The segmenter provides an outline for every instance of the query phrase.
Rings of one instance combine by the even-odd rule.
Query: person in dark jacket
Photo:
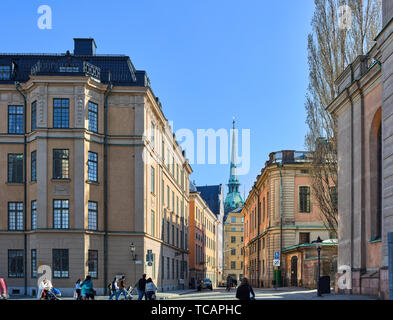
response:
[[[115,277],[111,284],[108,285],[110,286],[108,286],[110,290],[109,300],[112,300],[114,296],[115,297],[117,296],[117,292],[119,288],[118,287],[117,282],[117,278]]]
[[[145,290],[146,284],[146,274],[143,274],[142,278],[138,281],[137,286],[138,296],[138,300],[142,300],[144,295],[146,301],[146,299],[147,299]]]
[[[247,278],[243,278],[240,285],[237,289],[236,296],[237,299],[242,300],[255,300],[255,294],[251,286],[249,285],[248,280]]]

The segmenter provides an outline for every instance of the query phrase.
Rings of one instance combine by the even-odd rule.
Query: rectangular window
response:
[[[231,236],[231,243],[236,243],[236,237],[235,236]]]
[[[174,191],[172,191],[172,210],[174,213],[175,209],[175,200]]]
[[[306,244],[310,243],[310,233],[302,233],[302,231],[299,235],[299,244]]]
[[[8,183],[23,183],[23,154],[8,154]]]
[[[155,213],[152,209],[151,214],[151,235],[153,235],[154,237],[155,233]]]
[[[31,202],[31,229],[34,230],[37,228],[37,202],[38,201],[34,200],[32,201]]]
[[[155,145],[155,127],[154,123],[151,123],[151,143],[153,149]]]
[[[168,185],[167,188],[167,204],[166,205],[169,210],[170,208],[170,190]]]
[[[174,247],[175,243],[175,238],[174,229],[174,225],[172,225],[172,244]]]
[[[93,132],[97,133],[98,131],[98,105],[90,101],[88,103],[88,129]]]
[[[53,149],[53,179],[68,179],[69,177],[69,150],[67,149]]]
[[[165,196],[165,187],[164,180],[162,180],[161,189],[161,200],[162,206],[164,206]]]
[[[56,98],[54,99],[53,100],[53,127],[56,128],[69,128],[69,99],[62,99]]]
[[[97,224],[98,216],[98,203],[93,201],[89,201],[88,204],[88,230],[97,230],[98,228],[98,222]]]
[[[308,186],[302,186],[300,187],[299,188],[299,212],[304,213],[309,213],[311,212],[310,201],[310,187]]]
[[[154,195],[155,193],[155,171],[154,167],[151,167],[151,191]]]
[[[329,187],[329,190],[331,202],[333,209],[337,210],[338,204],[338,198],[337,189],[334,185],[334,187]]]
[[[34,152],[31,152],[31,181],[36,181],[36,151],[32,151]]]
[[[37,276],[37,256],[36,249],[32,249],[31,252],[31,278],[36,278]]]
[[[98,182],[98,154],[93,152],[88,151],[88,180],[92,182]]]
[[[89,275],[93,278],[97,279],[98,277],[98,251],[96,250],[88,250],[88,275]]]
[[[31,105],[31,131],[34,131],[36,129],[37,125],[36,126],[37,120],[37,103],[35,100]]]
[[[11,134],[23,134],[24,132],[24,125],[23,127],[24,121],[24,107],[22,106],[11,105],[9,106],[8,107],[8,133]]]
[[[53,217],[54,219],[53,223],[53,227],[56,229],[68,229],[69,227],[69,200],[53,200]]]
[[[176,247],[179,247],[179,230],[180,229],[176,228]]]
[[[161,261],[161,271],[162,273],[161,278],[164,279],[165,279],[165,260],[164,256],[162,256]]]
[[[168,220],[167,222],[167,242],[169,245],[170,241],[170,224]]]
[[[2,65],[0,67],[0,80],[10,80],[11,71],[11,67],[10,66],[6,66]]]
[[[179,262],[180,261],[176,260],[176,278],[179,279]]]
[[[236,269],[236,262],[235,261],[231,261],[231,269]]]
[[[236,217],[231,217],[231,223],[236,223]]]
[[[24,251],[22,250],[8,250],[8,277],[11,278],[23,278],[24,276]]]
[[[170,259],[171,258],[167,257],[167,279],[170,279]]]
[[[231,255],[236,255],[236,250],[237,249],[233,248],[231,250]]]
[[[263,221],[265,221],[266,208],[265,197],[263,199]]]
[[[23,222],[23,202],[9,202],[8,205],[8,230],[13,231],[20,231],[24,229]]]
[[[53,277],[56,278],[68,278],[69,276],[69,254],[68,249],[53,249],[52,252],[53,261],[52,265],[53,271]]]
[[[172,279],[176,278],[175,277],[175,269],[174,264],[174,260],[172,257]]]

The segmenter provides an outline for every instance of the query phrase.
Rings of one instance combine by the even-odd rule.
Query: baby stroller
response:
[[[41,299],[44,300],[60,300],[61,294],[60,290],[56,289],[57,288],[53,288],[48,290],[46,289],[44,289],[42,293]]]
[[[126,289],[127,295],[126,299],[129,300],[133,300],[133,295],[137,295],[137,292],[135,286],[134,288],[130,286]]]

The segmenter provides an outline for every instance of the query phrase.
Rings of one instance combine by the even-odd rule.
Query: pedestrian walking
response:
[[[243,278],[240,285],[237,289],[236,296],[237,299],[242,300],[255,300],[255,294],[250,284],[249,283],[247,278]]]
[[[227,284],[227,288],[225,289],[228,291],[230,291],[232,284],[232,279],[230,275],[228,275],[226,280]]]
[[[146,274],[143,274],[142,278],[138,281],[137,286],[136,284],[138,295],[138,300],[142,300],[144,296],[146,301],[147,300],[146,295],[145,289],[146,285]]]
[[[156,300],[156,294],[157,288],[155,284],[154,283],[151,278],[148,278],[146,281],[146,288],[145,286],[147,300]]]
[[[93,287],[93,283],[90,275],[87,275],[85,280],[81,283],[81,293],[84,301],[85,300],[90,300],[88,299],[94,300],[95,295],[96,293]]]
[[[110,291],[109,300],[112,300],[114,296],[115,297],[117,296],[118,286],[117,282],[117,278],[115,277],[112,282],[108,285]]]
[[[75,291],[74,298],[77,300],[81,300],[81,281],[82,283],[81,279],[78,279],[75,284]]]
[[[125,289],[125,276],[121,276],[123,277],[118,281],[118,290],[116,295],[116,299],[117,301],[122,293],[124,295],[124,299],[127,300],[127,291]]]

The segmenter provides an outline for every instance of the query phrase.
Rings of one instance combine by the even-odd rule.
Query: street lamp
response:
[[[129,248],[134,261],[136,260],[137,255],[135,253],[136,248],[134,244],[132,242]]]
[[[320,283],[320,254],[322,247],[322,241],[320,237],[318,236],[317,240],[314,241],[315,244],[318,252],[318,270],[317,287],[317,296],[321,296]]]

